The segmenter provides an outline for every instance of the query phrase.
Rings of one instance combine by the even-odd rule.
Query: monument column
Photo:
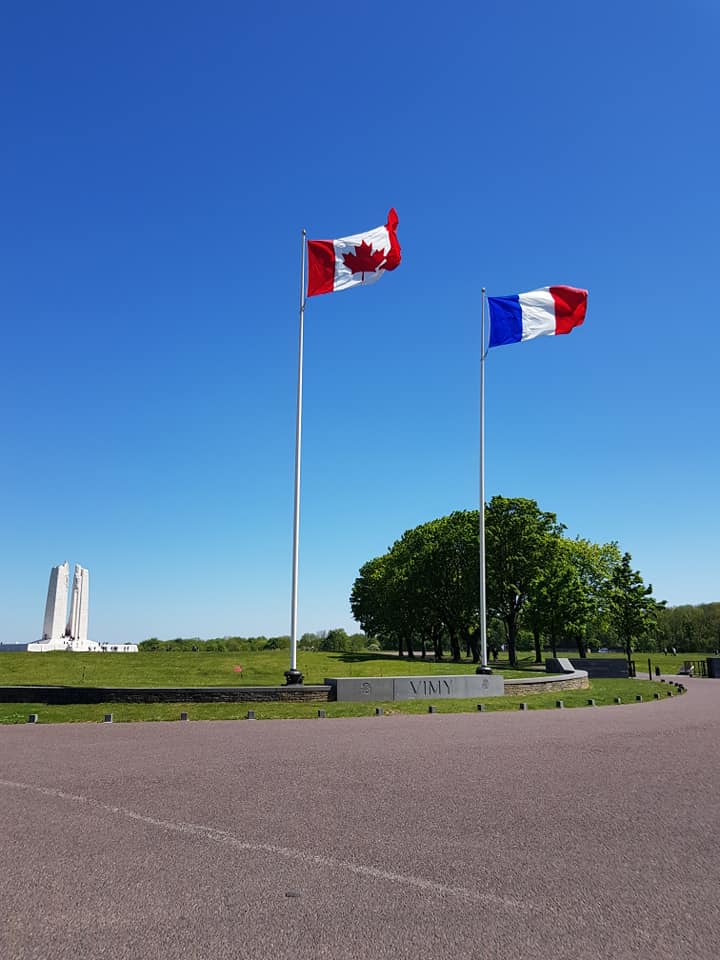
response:
[[[46,604],[44,619],[42,640],[57,640],[62,639],[64,632],[64,625],[67,606],[67,601],[69,577],[69,563],[65,562],[51,569]]]

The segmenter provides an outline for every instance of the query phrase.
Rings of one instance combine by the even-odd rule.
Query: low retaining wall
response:
[[[520,678],[505,680],[505,695],[514,696],[575,689],[586,689],[590,686],[587,671],[577,670],[572,673],[542,675],[535,678]]]
[[[128,703],[184,702],[327,702],[330,698],[331,687],[324,685],[285,685],[274,687],[265,686],[158,688],[110,688],[55,686],[30,686],[0,687],[0,702],[36,702],[56,705],[79,704],[91,704],[111,702]]]
[[[571,689],[583,689],[589,686],[587,672],[577,671],[572,674],[554,674],[506,680],[499,674],[484,675],[466,674],[439,676],[344,678],[330,678],[322,685],[153,688],[109,688],[62,686],[0,686],[0,703],[41,703],[57,705],[111,703],[201,702],[277,702],[380,701],[487,697],[507,695],[511,696]]]

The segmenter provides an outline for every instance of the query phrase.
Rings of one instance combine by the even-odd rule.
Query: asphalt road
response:
[[[717,958],[720,875],[720,681],[694,679],[686,695],[648,704],[577,710],[493,714],[400,716],[352,720],[204,722],[0,727],[0,959],[5,960],[206,960],[282,958],[413,958],[614,958]]]

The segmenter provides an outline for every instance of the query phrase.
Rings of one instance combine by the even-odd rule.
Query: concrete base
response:
[[[470,675],[461,674],[442,676],[369,677],[361,678],[326,678],[324,683],[332,688],[331,699],[339,701],[383,701],[425,699],[464,699],[476,697],[501,696],[504,694],[504,681],[502,675]]]
[[[28,652],[36,652],[40,653],[60,651],[64,652],[87,653],[101,653],[105,652],[120,653],[138,653],[138,648],[136,644],[122,643],[111,644],[107,643],[99,643],[88,640],[84,641],[67,638],[40,641],[27,644],[23,648]]]

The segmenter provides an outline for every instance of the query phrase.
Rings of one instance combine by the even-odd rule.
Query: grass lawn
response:
[[[402,714],[427,714],[430,701],[402,701],[387,703],[235,703],[103,704],[54,706],[36,703],[0,704],[0,724],[26,723],[30,713],[38,714],[39,723],[82,722],[102,722],[105,714],[112,713],[115,722],[178,720],[182,711],[187,712],[191,720],[245,719],[249,709],[254,711],[258,720],[317,718],[318,710],[324,709],[329,720],[335,717],[359,717],[374,716],[376,707],[381,707],[385,715]],[[667,684],[645,680],[596,679],[592,681],[590,689],[505,697],[444,700],[438,700],[435,705],[438,713],[462,713],[477,714],[477,703],[483,703],[488,712],[520,710],[520,702],[527,702],[528,710],[555,709],[557,700],[562,700],[566,708],[588,707],[588,699],[593,698],[597,706],[613,706],[618,696],[625,703],[641,706],[649,701],[653,703],[656,692],[662,701],[668,699],[668,691],[677,692]],[[643,704],[636,704],[636,695],[643,696]]]
[[[44,653],[0,653],[0,685],[48,684],[103,687],[186,686],[260,686],[285,684],[284,671],[289,668],[289,650],[240,653],[166,652],[127,654],[111,654],[58,652]],[[321,684],[326,677],[350,677],[437,674],[442,675],[475,673],[475,664],[468,660],[460,663],[411,660],[384,653],[360,653],[352,654],[299,652],[298,664],[307,684]],[[505,677],[524,676],[526,671],[510,671],[506,663],[498,666]],[[242,666],[242,673],[234,671],[236,666]]]

